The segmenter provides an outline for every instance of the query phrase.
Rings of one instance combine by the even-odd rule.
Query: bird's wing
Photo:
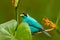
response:
[[[42,28],[42,25],[38,23],[35,19],[31,18],[29,18],[28,17],[27,22],[29,25],[39,29]]]

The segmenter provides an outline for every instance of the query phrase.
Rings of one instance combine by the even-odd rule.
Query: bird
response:
[[[29,13],[23,13],[25,12],[21,13],[20,15],[22,18],[22,22],[26,22],[29,26],[31,31],[31,33],[42,32],[46,34],[47,36],[51,37],[51,35],[47,32],[45,30],[41,24],[35,19],[32,17],[27,14]]]

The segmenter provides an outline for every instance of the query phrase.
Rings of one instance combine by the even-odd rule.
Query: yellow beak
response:
[[[24,16],[24,14],[20,14],[20,16]]]

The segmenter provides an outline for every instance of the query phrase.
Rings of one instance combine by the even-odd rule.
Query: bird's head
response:
[[[23,17],[27,17],[29,15],[26,13],[21,13],[20,16]]]

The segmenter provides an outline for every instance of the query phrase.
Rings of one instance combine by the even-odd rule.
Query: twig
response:
[[[47,32],[49,32],[55,29],[53,28],[45,30]],[[38,33],[34,33],[37,34],[41,34],[43,32],[36,32]]]

